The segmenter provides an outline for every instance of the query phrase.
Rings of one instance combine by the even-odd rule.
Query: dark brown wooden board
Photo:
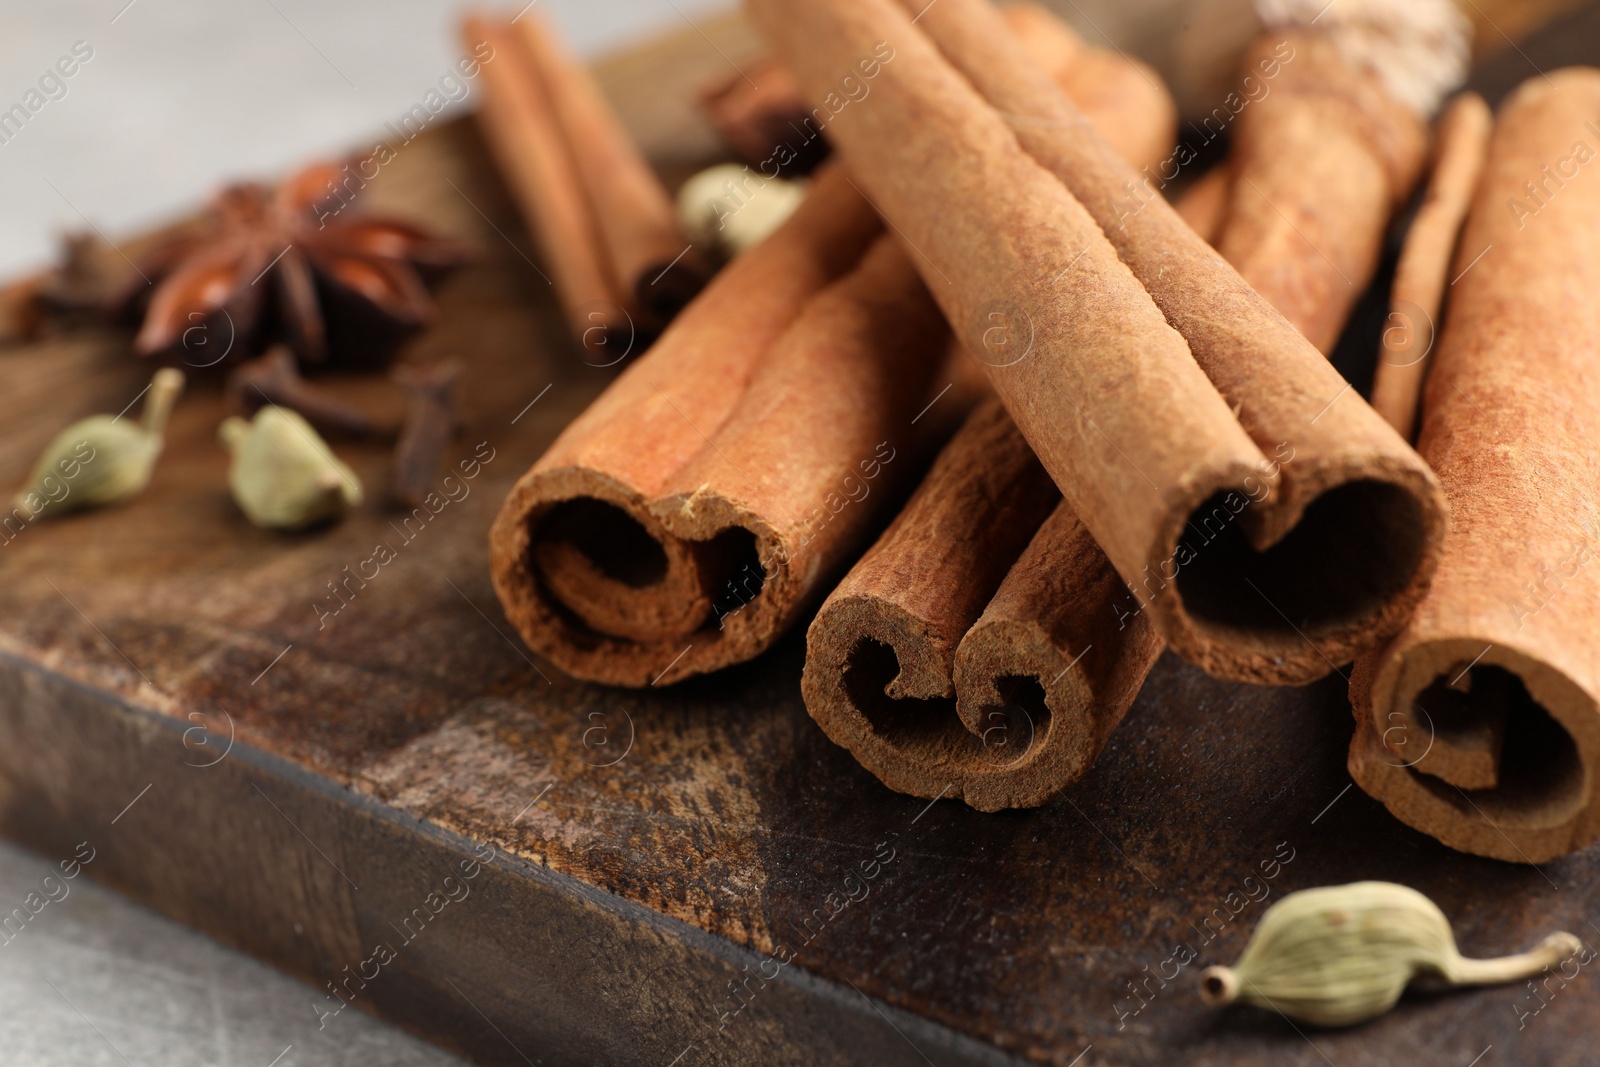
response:
[[[358,970],[380,942],[395,952],[353,1002],[486,1064],[935,1063],[1322,1065],[1589,1063],[1600,998],[1596,977],[1406,1000],[1395,1013],[1352,1031],[1309,1032],[1255,1009],[1206,1010],[1195,995],[1199,968],[1234,959],[1266,905],[1292,889],[1372,877],[1413,884],[1444,907],[1468,955],[1516,951],[1561,928],[1600,945],[1600,849],[1534,869],[1457,855],[1398,824],[1350,783],[1343,760],[1352,725],[1340,677],[1296,691],[1224,685],[1167,656],[1087,780],[1043,810],[989,815],[889,793],[821,735],[799,701],[800,633],[753,663],[665,690],[626,691],[576,683],[525,652],[500,613],[487,577],[486,530],[507,487],[614,373],[585,366],[569,342],[521,227],[469,124],[455,122],[408,144],[364,197],[481,244],[486,259],[442,288],[440,323],[411,347],[407,358],[464,357],[467,424],[452,461],[485,442],[495,458],[408,543],[382,496],[389,460],[380,446],[338,445],[369,488],[369,502],[339,528],[295,538],[254,531],[228,500],[215,432],[224,407],[216,382],[197,382],[179,407],[151,491],[129,506],[34,524],[0,546],[0,832],[55,858],[91,842],[90,874],[135,899],[321,986]],[[149,375],[115,334],[79,334],[0,353],[0,486],[17,486],[42,444],[70,419],[127,405]],[[723,62],[687,33],[649,77],[608,81],[654,151],[694,144],[683,90]],[[382,541],[397,554],[335,616],[320,621],[317,606]],[[475,879],[462,881],[459,865],[490,843],[498,852]],[[750,44],[736,24],[718,24],[716,38],[733,55]],[[350,380],[336,384],[377,407],[387,386]],[[431,913],[452,875],[468,895]],[[1180,943],[1198,955],[1173,973]]]

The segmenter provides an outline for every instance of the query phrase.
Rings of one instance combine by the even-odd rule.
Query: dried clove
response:
[[[1414,976],[1435,976],[1451,986],[1500,984],[1532,976],[1576,954],[1584,946],[1572,933],[1551,934],[1527,953],[1487,960],[1465,959],[1458,952],[1448,920],[1433,902],[1415,890],[1393,883],[1372,881],[1294,892],[1267,909],[1235,967],[1212,966],[1201,974],[1201,997],[1215,1007],[1237,1000],[1270,1008],[1288,1017],[1318,1026],[1349,1026],[1375,1017],[1391,1009]]]
[[[458,429],[456,383],[463,366],[456,359],[425,368],[402,366],[392,376],[409,394],[407,413],[395,451],[393,488],[397,499],[408,508],[419,507],[431,492],[447,445]]]
[[[234,405],[249,415],[268,403],[298,412],[322,432],[358,438],[374,436],[378,430],[366,414],[311,383],[300,374],[296,358],[287,346],[276,345],[260,358],[241,365],[229,375],[226,390]]]
[[[26,522],[46,513],[55,514],[117,502],[137,495],[148,486],[156,460],[162,451],[164,430],[170,411],[184,387],[184,375],[176,369],[162,368],[153,376],[140,422],[124,421],[120,415],[92,415],[65,428],[47,445],[33,469],[26,487],[16,497],[13,504]]]
[[[228,481],[234,499],[252,523],[262,528],[296,530],[338,519],[363,500],[359,480],[349,466],[338,459],[302,415],[273,405],[259,410],[251,422],[234,415],[221,423],[218,436],[233,455]]]

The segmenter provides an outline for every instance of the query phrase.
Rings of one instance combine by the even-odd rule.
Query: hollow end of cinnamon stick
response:
[[[1357,784],[1403,821],[1454,849],[1516,863],[1540,863],[1568,854],[1600,837],[1600,798],[1596,798],[1593,767],[1600,766],[1600,702],[1540,653],[1463,635],[1406,645],[1396,657],[1359,663],[1351,683],[1358,728],[1349,753],[1349,769]]]
[[[1049,694],[1034,674],[996,679],[999,690],[975,709],[978,729],[971,729],[959,716],[947,662],[926,633],[918,633],[915,620],[898,616],[879,601],[833,601],[808,634],[808,654],[803,686],[808,708],[832,740],[850,750],[857,760],[891,790],[921,797],[958,799],[983,812],[1042,805],[1080,777],[1092,758],[1083,756],[1070,711],[1088,700],[1079,682],[1055,686]]]
[[[829,124],[830,136],[855,178],[908,243],[946,314],[976,354],[996,335],[1023,340],[985,366],[991,384],[1044,465],[1129,587],[1122,611],[1131,618],[1148,611],[1172,649],[1217,677],[1263,684],[1300,684],[1320,678],[1396,631],[1421,597],[1436,567],[1446,511],[1436,478],[1310,344],[1157,196],[1128,201],[1143,178],[1096,134],[1087,118],[1023,51],[999,14],[982,0],[944,0],[930,7],[905,0],[747,0],[746,6],[813,100],[825,99],[835,74],[892,39],[895,58],[879,63],[870,106],[846,109]]]
[[[903,251],[878,233],[876,216],[840,173],[819,177],[807,200],[783,228],[733,263],[645,356],[632,365],[513,488],[491,532],[491,566],[502,605],[528,644],[577,677],[623,685],[664,684],[751,658],[774,642],[871,535],[970,400],[948,369],[948,331]]]
[[[1111,607],[1122,586],[1113,566],[1060,498],[999,402],[991,399],[977,407],[942,452],[895,522],[830,595],[809,628],[802,691],[809,712],[825,732],[891,789],[925,797],[954,797],[984,811],[1041,805],[1083,776],[1135,696],[1162,646],[1147,618],[1123,624]]]
[[[1042,524],[956,652],[954,676],[960,721],[983,740],[991,758],[1005,757],[1004,776],[986,780],[973,806],[1006,801],[1006,806],[1030,806],[1048,799],[1084,776],[1136,698],[1164,645],[1150,618],[1121,619],[1112,605],[1126,592],[1115,569],[1071,508],[1063,501]]]
[[[525,486],[525,496],[507,499],[509,520],[498,523],[494,536],[496,584],[511,619],[530,645],[575,677],[621,685],[663,684],[754,655],[772,635],[767,628],[731,625],[751,618],[738,610],[772,592],[762,554],[776,551],[772,530],[759,526],[759,516],[740,515],[741,522],[697,539],[665,524],[645,496],[618,485],[602,471],[558,470]],[[730,644],[750,647],[729,652]]]
[[[1453,512],[1436,582],[1405,627],[1384,648],[1359,660],[1350,682],[1357,727],[1348,758],[1352,777],[1402,821],[1456,849],[1512,862],[1538,863],[1567,854],[1600,838],[1600,683],[1593,646],[1600,595],[1593,562],[1600,512],[1600,383],[1593,366],[1594,309],[1567,294],[1600,290],[1600,185],[1570,181],[1530,219],[1506,208],[1526,195],[1528,175],[1573,153],[1600,117],[1600,71],[1569,69],[1530,79],[1503,103],[1455,260],[1458,276],[1425,392],[1418,449],[1438,473]]]
[[[829,596],[808,630],[802,692],[808,711],[826,734],[893,790],[926,797],[953,796],[988,810],[1042,800],[1049,790],[1007,788],[1020,775],[1025,777],[1048,732],[1048,711],[1028,693],[1008,694],[996,710],[993,733],[969,729],[957,713],[953,675],[958,646],[1060,496],[1000,404],[990,397],[969,415],[892,524]]]
[[[1130,578],[1117,613],[1129,619],[1150,609],[1162,634],[1190,660],[1216,676],[1259,684],[1304,684],[1330,673],[1373,645],[1376,636],[1397,632],[1427,591],[1437,566],[1448,513],[1436,482],[1425,468],[1371,457],[1333,454],[1309,461],[1287,488],[1300,499],[1292,506],[1279,501],[1276,514],[1256,509],[1266,494],[1258,471],[1220,488],[1191,509],[1174,508],[1164,554]]]
[[[800,487],[793,502],[745,494],[736,474],[653,496],[637,492],[602,470],[563,468],[542,471],[523,481],[506,502],[491,537],[494,580],[509,618],[530,645],[573,676],[613,684],[638,686],[666,684],[752,658],[770,646],[840,570],[883,514],[883,501],[893,501],[937,435],[949,431],[936,423],[925,435],[895,437],[895,443],[877,452],[869,442],[863,460],[841,450],[823,477],[866,491],[846,505],[813,485]],[[922,387],[907,395],[928,404],[935,392]]]
[[[802,690],[809,711],[825,732],[889,788],[916,796],[958,799],[981,811],[1042,806],[1083,777],[1136,696],[1163,645],[1147,620],[1119,629],[1108,600],[1119,583],[1110,564],[1067,511],[1076,535],[1043,529],[977,623],[951,648],[949,634],[888,594],[855,591],[828,599],[809,629]]]

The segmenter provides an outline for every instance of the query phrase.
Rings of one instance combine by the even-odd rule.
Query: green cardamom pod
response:
[[[1293,1019],[1319,1026],[1348,1026],[1378,1016],[1392,1008],[1414,976],[1432,976],[1451,986],[1500,984],[1536,975],[1577,953],[1583,945],[1572,933],[1553,933],[1528,953],[1488,960],[1465,959],[1459,954],[1448,920],[1434,903],[1414,889],[1393,883],[1372,881],[1294,892],[1267,909],[1234,967],[1210,966],[1201,975],[1201,998],[1213,1006],[1239,1001],[1269,1008]]]
[[[228,480],[233,498],[254,525],[271,529],[296,530],[336,520],[362,501],[361,484],[350,467],[338,459],[302,415],[275,405],[261,408],[250,422],[236,416],[222,422],[218,435],[233,456]]]
[[[171,409],[184,387],[184,375],[174,368],[158,369],[148,389],[140,422],[103,414],[84,418],[62,430],[43,450],[30,475],[27,486],[15,497],[13,504],[25,521],[116,502],[133,497],[148,487],[156,461],[162,451],[164,430]]]

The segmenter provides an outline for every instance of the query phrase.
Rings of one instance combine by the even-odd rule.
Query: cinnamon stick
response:
[[[661,321],[669,321],[702,289],[710,274],[703,255],[693,249],[679,226],[671,198],[622,125],[587,69],[572,56],[560,39],[536,11],[524,11],[515,25],[541,79],[591,208],[618,289]]]
[[[1155,71],[1146,64],[1122,53],[1092,48],[1067,23],[1041,5],[1024,0],[1002,8],[1021,45],[1082,108],[1108,143],[1137,168],[1154,167],[1169,157],[1176,137],[1177,111],[1175,102]],[[729,146],[765,177],[807,172],[826,156],[825,124],[806,102],[793,75],[781,64],[767,57],[748,69],[748,76],[734,75],[701,93],[702,108]]]
[[[955,676],[960,720],[1002,758],[1007,774],[991,795],[978,794],[974,806],[1033,806],[1044,802],[1087,773],[1111,733],[1132,704],[1165,645],[1146,614],[1128,620],[1107,608],[1125,592],[1121,578],[1082,522],[1064,501],[1051,513],[957,650]]]
[[[1144,614],[1123,625],[1113,604],[1125,594],[1114,569],[1060,496],[998,400],[979,406],[942,452],[901,515],[828,598],[809,629],[803,691],[809,711],[826,733],[893,789],[925,797],[950,796],[983,810],[1039,805],[1082,776],[1133,698],[1162,645]],[[1123,144],[1153,146],[1171,137],[1171,106],[1129,110],[1116,95],[1100,92],[1085,110],[1100,128],[1125,138]],[[1032,37],[1055,44],[1052,73],[1060,84],[1073,82],[1073,62],[1089,52],[1049,14]],[[1016,28],[1024,41],[1042,9],[1029,8]],[[1120,84],[1138,99],[1148,96],[1148,83],[1133,77]]]
[[[1207,243],[1216,244],[1226,224],[1228,203],[1232,192],[1232,174],[1229,165],[1225,161],[1214,166],[1203,174],[1179,196],[1174,204],[1175,212]]]
[[[1419,401],[1431,351],[1434,345],[1451,264],[1459,235],[1483,169],[1493,119],[1486,102],[1474,92],[1459,95],[1441,116],[1435,136],[1434,158],[1425,199],[1407,233],[1391,290],[1390,310],[1372,390],[1372,406],[1407,440],[1413,439]]]
[[[1039,805],[1082,775],[1133,698],[1161,646],[1144,616],[1120,631],[1109,604],[1121,585],[1114,569],[1067,507],[1001,405],[993,399],[973,410],[893,524],[828,598],[809,629],[802,689],[809,711],[828,734],[892,789],[924,797],[951,796],[982,810]]]
[[[1324,5],[1281,0],[1259,0],[1257,5],[1269,27],[1247,50],[1244,71],[1275,71],[1263,96],[1241,107],[1233,124],[1233,182],[1227,225],[1217,241],[1218,251],[1322,352],[1331,352],[1353,306],[1375,273],[1391,214],[1409,197],[1426,154],[1427,122],[1441,98],[1463,78],[1471,30],[1447,0],[1426,0],[1390,5]]]
[[[1299,336],[1157,197],[1128,208],[1126,184],[1139,176],[1097,137],[1080,111],[1022,54],[997,13],[979,0],[940,0],[912,24],[909,7],[884,0],[799,4],[797,0],[752,0],[748,6],[814,100],[836,110],[829,132],[860,183],[903,237],[941,306],[988,368],[991,383],[1043,464],[1129,587],[1121,618],[1151,609],[1156,627],[1178,652],[1218,676],[1267,683],[1308,682],[1397,629],[1425,588],[1436,560],[1444,506],[1431,472]],[[872,58],[878,62],[870,106],[841,105],[832,80]],[[987,346],[1002,325],[1017,342],[1001,354]]]
[[[471,48],[487,41],[493,53],[481,66],[484,91],[477,115],[481,130],[509,190],[532,233],[572,329],[590,356],[608,364],[632,342],[635,324],[627,305],[633,300],[617,285],[600,237],[599,226],[548,93],[517,33],[507,24],[479,16],[467,16],[462,25],[463,38]]]
[[[570,426],[507,498],[490,537],[495,583],[508,615],[532,647],[575,676],[618,684],[663,684],[751,657],[769,645],[872,528],[946,420],[961,409],[955,396],[938,399],[919,422],[946,344],[937,312],[898,247],[875,237],[878,219],[840,171],[824,172],[794,216],[767,241],[736,259],[674,323],[656,345]]]
[[[1023,51],[1089,116],[1097,132],[1134,168],[1156,167],[1173,153],[1178,119],[1176,104],[1154,68],[1124,53],[1090,47],[1070,25],[1043,5],[1027,0],[1019,0],[1000,8]]]
[[[954,677],[956,650],[1026,546],[1061,497],[998,401],[990,400],[975,409],[939,455],[913,496],[881,537],[830,594],[808,630],[802,693],[809,712],[831,739],[851,751],[862,765],[894,790],[930,798],[943,793],[982,807],[985,779],[1002,774],[1004,762],[956,717]]]
[[[1600,835],[1600,665],[1593,648],[1600,611],[1600,572],[1593,561],[1600,538],[1600,376],[1593,353],[1600,317],[1588,295],[1600,288],[1600,188],[1587,173],[1600,151],[1600,71],[1571,69],[1530,79],[1503,104],[1490,141],[1487,163],[1451,268],[1458,276],[1425,390],[1419,447],[1446,487],[1453,518],[1436,582],[1404,630],[1380,651],[1359,660],[1351,685],[1357,728],[1348,763],[1355,781],[1403,821],[1456,849],[1512,862],[1539,863],[1581,848]]]

